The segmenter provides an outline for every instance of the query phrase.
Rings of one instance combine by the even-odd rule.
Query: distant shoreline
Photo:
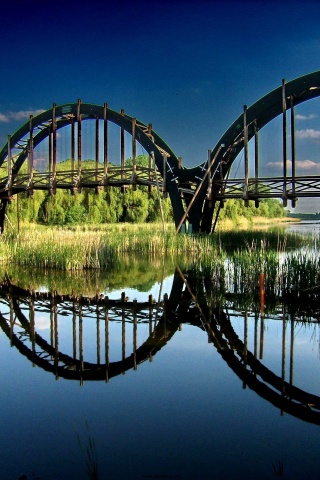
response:
[[[217,225],[217,229],[220,230],[239,228],[243,229],[263,227],[266,228],[280,224],[297,223],[304,219],[299,218],[287,217],[265,218],[267,217],[252,217],[249,219],[240,216],[235,220],[227,219],[220,221]]]

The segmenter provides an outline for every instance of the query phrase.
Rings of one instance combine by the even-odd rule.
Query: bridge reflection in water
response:
[[[164,347],[185,323],[202,329],[230,369],[241,379],[244,388],[248,387],[280,410],[314,424],[320,424],[320,397],[294,385],[294,346],[297,329],[303,324],[313,326],[319,322],[319,305],[305,313],[303,308],[289,315],[287,306],[282,302],[275,306],[273,313],[267,315],[268,320],[282,323],[281,366],[281,376],[275,373],[264,364],[265,320],[264,305],[249,308],[239,304],[239,296],[230,294],[228,299],[222,303],[214,293],[207,279],[189,272],[183,273],[177,266],[170,295],[165,294],[157,302],[150,294],[146,302],[130,301],[123,292],[121,298],[115,300],[100,294],[93,297],[78,297],[71,295],[60,295],[56,292],[36,292],[21,288],[10,283],[2,284],[0,292],[0,326],[14,347],[34,365],[54,374],[56,379],[78,380],[82,386],[85,381],[106,381],[131,369],[137,369],[142,362],[151,361],[158,351]],[[242,340],[233,325],[243,321]],[[110,355],[115,350],[114,345],[120,346],[121,354]],[[253,331],[253,339],[249,339],[249,331]],[[289,369],[287,369],[286,360],[289,354]],[[93,343],[95,355],[91,354]],[[44,320],[48,327],[44,328]],[[119,338],[114,338],[113,333]]]

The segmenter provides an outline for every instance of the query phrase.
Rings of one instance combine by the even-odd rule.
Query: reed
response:
[[[51,268],[65,270],[108,269],[118,261],[119,257],[125,254],[134,255],[141,255],[159,258],[166,255],[175,256],[186,256],[194,263],[208,258],[215,269],[220,268],[221,262],[225,255],[233,257],[234,276],[241,278],[242,283],[246,283],[245,271],[250,279],[254,270],[250,271],[242,266],[242,262],[248,260],[258,271],[270,269],[270,257],[276,252],[286,251],[292,248],[312,244],[312,240],[296,235],[288,235],[282,234],[277,231],[220,232],[212,235],[176,235],[173,225],[167,225],[164,233],[162,224],[146,224],[142,225],[122,224],[91,227],[51,228],[36,226],[22,229],[19,233],[10,232],[0,236],[0,263],[7,265],[20,265],[26,267]],[[241,252],[245,252],[247,260],[242,259]]]

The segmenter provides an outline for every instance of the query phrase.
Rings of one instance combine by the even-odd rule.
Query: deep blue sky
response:
[[[118,1],[23,1],[13,0],[1,8],[0,145],[28,118],[29,112],[51,108],[53,103],[60,104],[74,102],[79,98],[84,102],[99,104],[106,102],[114,111],[124,108],[127,113],[146,123],[152,123],[155,130],[183,160],[186,166],[195,166],[206,159],[208,149],[213,147],[223,133],[242,111],[244,103],[249,106],[261,97],[281,84],[282,78],[289,80],[320,69],[320,0],[286,1],[205,1],[171,0],[122,2]],[[314,132],[313,139],[305,138],[306,147],[299,150],[300,160],[316,163],[315,170],[320,168],[318,137]],[[301,110],[300,115],[317,115],[318,102]],[[296,125],[298,129],[318,131],[315,122]],[[280,160],[274,152],[272,162]]]

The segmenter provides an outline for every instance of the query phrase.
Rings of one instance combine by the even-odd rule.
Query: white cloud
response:
[[[310,129],[306,129],[304,130],[297,130],[296,133],[296,138],[302,139],[306,139],[310,138],[312,139],[319,140],[320,138],[320,131],[318,130]]]
[[[303,171],[303,173],[313,173],[320,172],[320,164],[308,159],[304,160],[297,160],[296,163],[296,171]],[[282,171],[283,169],[283,163],[281,162],[269,162],[266,166],[275,170]],[[290,170],[292,166],[292,162],[288,159],[287,162],[288,173],[290,176]]]
[[[8,116],[8,115],[0,113],[0,122],[3,123],[8,123],[10,120]]]
[[[36,329],[37,331],[41,330],[45,330],[50,329],[50,318],[49,318],[46,316],[41,316],[36,319]]]
[[[36,116],[41,113],[45,111],[46,110],[40,109],[36,109],[38,110],[29,110],[13,112],[12,111],[4,113],[0,113],[0,122],[4,123],[8,123],[11,121],[20,121],[24,120],[29,119],[30,115]]]
[[[320,171],[320,164],[310,160],[299,160],[301,161],[296,161],[296,168],[301,170]],[[290,163],[291,165],[291,162]]]
[[[318,116],[316,114],[312,114],[306,115],[297,114],[295,117],[296,120],[300,120],[303,121],[315,118]]]

